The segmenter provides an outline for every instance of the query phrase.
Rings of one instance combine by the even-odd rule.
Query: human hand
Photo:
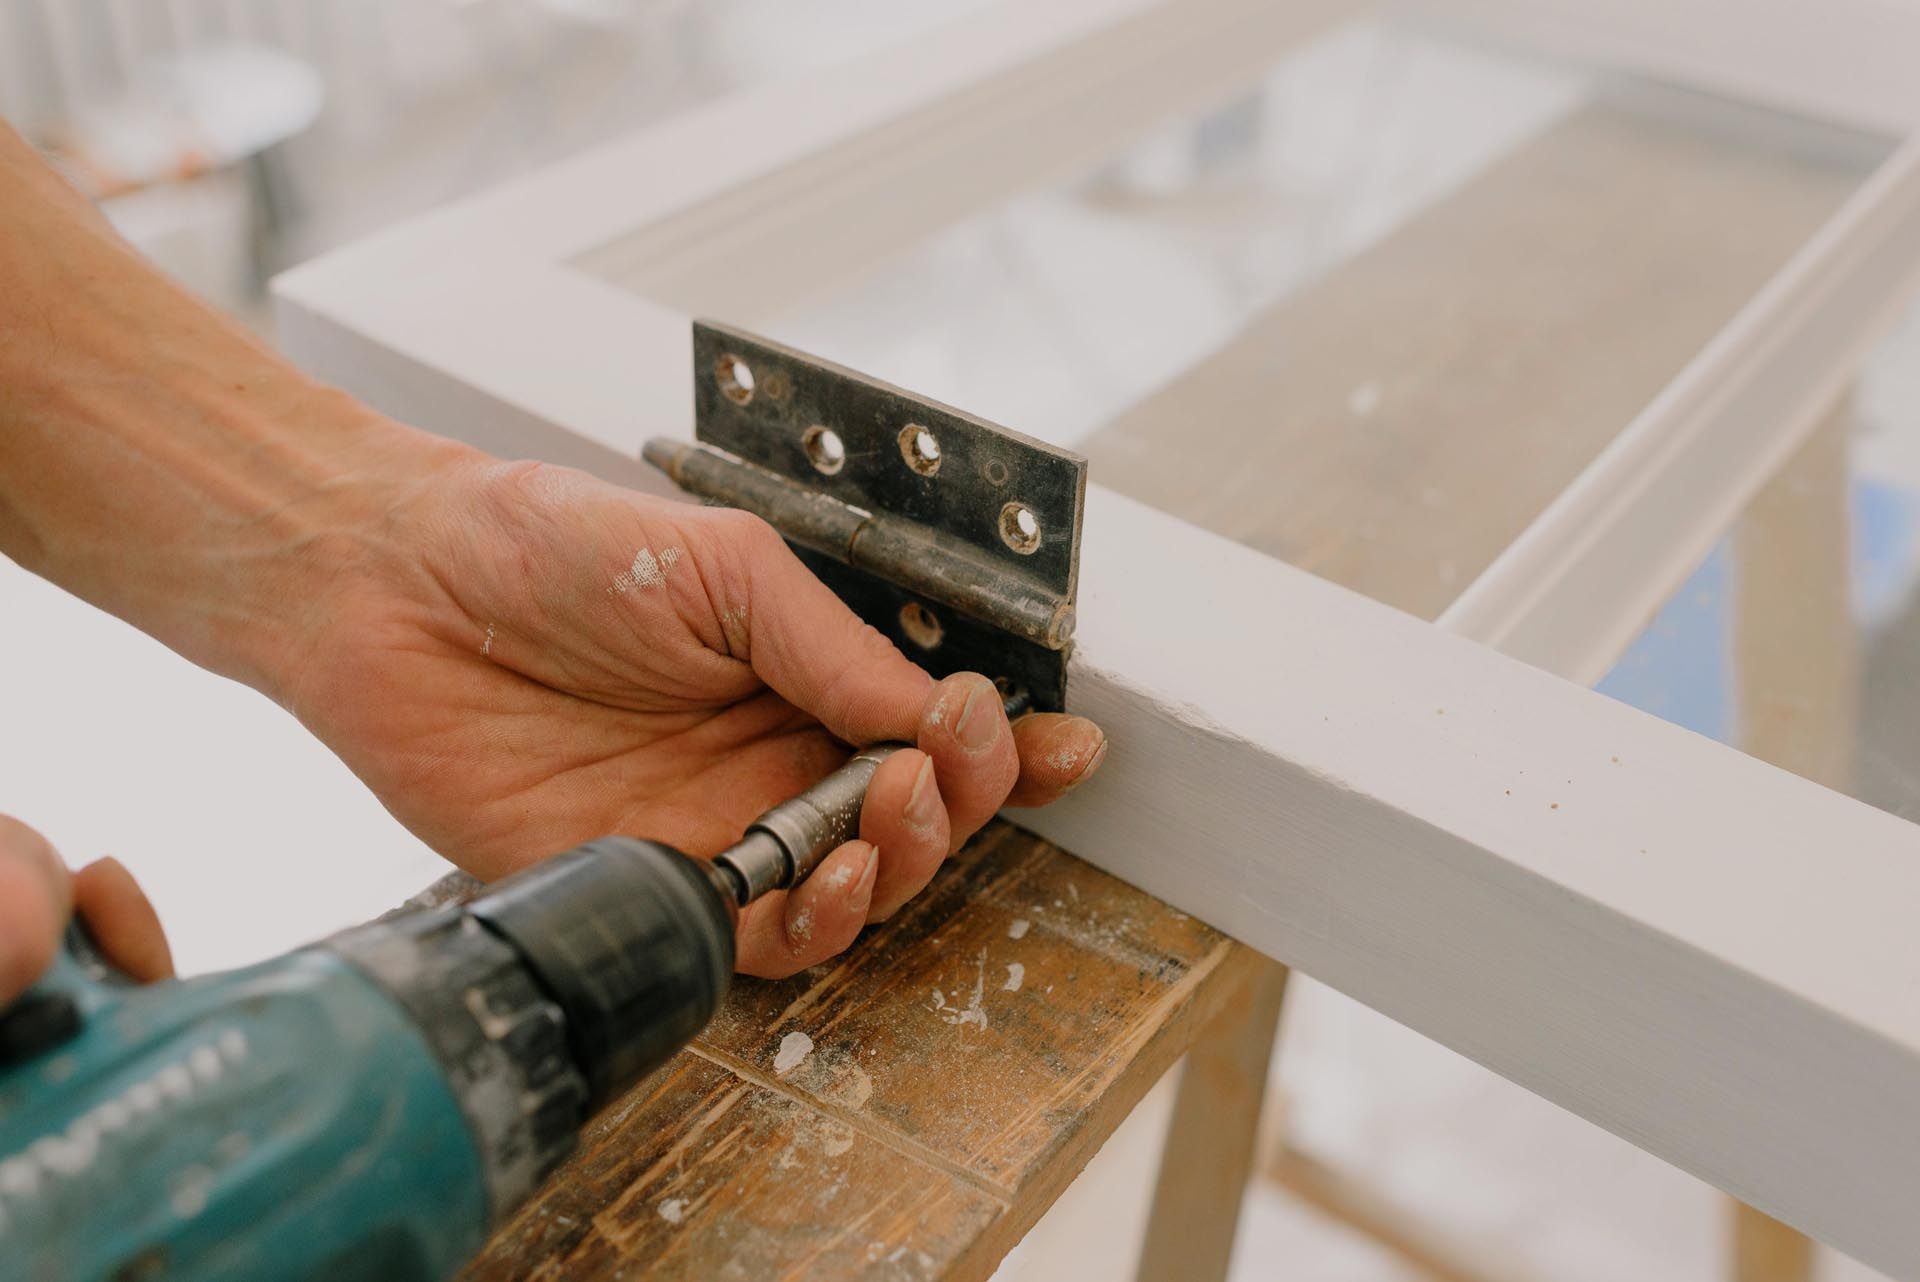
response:
[[[155,912],[131,876],[116,859],[103,858],[70,875],[50,845],[36,831],[6,816],[0,816],[0,1009],[25,992],[50,965],[70,915],[78,912],[109,962],[142,983],[173,975],[171,954]]]
[[[351,766],[401,821],[448,858],[489,879],[606,832],[642,835],[706,857],[738,839],[747,822],[843,763],[849,746],[894,739],[915,744],[883,764],[870,786],[857,839],[830,854],[800,888],[766,897],[742,916],[738,966],[759,975],[785,975],[844,950],[864,923],[888,917],[929,880],[941,862],[1004,804],[1043,805],[1089,775],[1105,754],[1101,732],[1084,718],[1031,714],[1010,727],[993,684],[968,673],[935,683],[813,577],[759,518],[638,495],[566,469],[453,453],[439,442],[419,453],[404,445],[382,474],[408,477],[346,568],[302,608],[316,627],[275,693]]]
[[[154,270],[4,125],[0,131],[0,552],[203,664],[262,690],[301,716],[414,832],[464,868],[492,877],[587,839],[623,831],[710,856],[760,812],[811,783],[843,759],[846,744],[910,740],[873,778],[858,840],[831,854],[802,887],[759,903],[742,920],[739,963],[751,973],[785,974],[840,951],[863,923],[892,913],[1005,801],[1040,805],[1092,772],[1105,746],[1085,719],[1034,715],[1009,728],[990,683],[967,675],[936,684],[847,611],[757,519],[634,495],[568,470],[500,462],[398,425],[310,379]],[[16,977],[46,957],[68,894],[49,855],[34,855],[31,898],[8,897],[0,925],[21,950]]]

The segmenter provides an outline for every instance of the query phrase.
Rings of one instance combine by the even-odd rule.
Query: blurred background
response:
[[[126,236],[179,279],[271,337],[264,284],[276,270],[728,93],[845,59],[952,20],[982,0],[0,0],[0,111],[97,200]],[[1276,298],[1373,243],[1596,92],[1585,72],[1362,21],[1301,49],[1257,89],[1202,118],[1167,128],[1070,183],[1017,200],[771,323],[781,337],[1024,428],[1081,434],[1214,348]],[[1725,1278],[1728,1203],[1712,1189],[1329,990],[1295,979],[1269,1104],[1263,1180],[1250,1192],[1234,1275],[1362,1282]],[[382,814],[348,774],[279,712],[0,560],[0,617],[8,639],[0,679],[0,808],[42,827],[75,863],[111,850],[150,885],[188,971],[256,959],[388,905],[433,876],[437,861]],[[1920,719],[1910,715],[1920,480],[1920,327],[1909,320],[1879,350],[1856,391],[1849,423],[1850,594],[1866,691],[1856,791],[1896,813],[1920,814]],[[1729,559],[1723,547],[1661,613],[1603,688],[1616,697],[1724,740],[1739,738]],[[1003,1269],[1005,1279],[1127,1277],[1168,1101],[1159,1089]],[[1808,139],[1777,120],[1755,130],[1714,117],[1708,134],[1780,140],[1780,154],[1819,151],[1850,186],[1885,151],[1876,140]],[[290,868],[257,834],[273,815],[336,851],[320,877]],[[1148,287],[1137,319],[1091,287],[1119,262]],[[1384,385],[1363,382],[1346,402],[1356,422],[1375,414]],[[1823,1251],[1817,1275],[1832,1282],[1876,1275]],[[585,267],[620,284],[618,246]],[[1473,504],[1466,490],[1425,501]]]
[[[966,11],[972,0],[219,0],[0,0],[0,115],[56,156],[78,184],[97,196],[123,232],[182,279],[220,303],[257,318],[264,280],[274,271],[406,217],[560,158],[660,117],[770,77],[796,74]]]

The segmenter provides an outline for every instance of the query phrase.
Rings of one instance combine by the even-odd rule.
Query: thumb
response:
[[[757,676],[789,702],[819,720],[837,738],[854,746],[889,740],[913,740],[933,678],[909,660],[884,635],[858,617],[800,561],[775,531],[756,517],[738,523],[748,596],[744,628],[748,659]]]
[[[0,815],[0,1007],[27,991],[51,962],[71,910],[71,889],[67,871],[50,845],[38,833],[15,820]]]

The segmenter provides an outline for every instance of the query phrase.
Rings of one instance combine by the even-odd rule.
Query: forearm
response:
[[[223,317],[168,281],[131,249],[17,137],[0,125],[0,552],[143,629],[199,663],[275,693],[273,673],[312,631],[317,581],[353,573],[369,537],[422,469],[397,465],[397,456],[456,449],[404,429],[308,379]]]

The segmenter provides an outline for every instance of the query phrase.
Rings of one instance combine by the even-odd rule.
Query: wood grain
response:
[[[984,1278],[1252,970],[1253,956],[1200,923],[1008,825],[995,823],[951,861],[925,893],[836,962],[781,982],[740,981],[723,1014],[691,1050],[607,1111],[584,1136],[580,1152],[490,1244],[467,1278],[608,1278],[641,1263],[657,1278]],[[775,1061],[790,1033],[807,1035],[813,1048],[783,1073]]]

